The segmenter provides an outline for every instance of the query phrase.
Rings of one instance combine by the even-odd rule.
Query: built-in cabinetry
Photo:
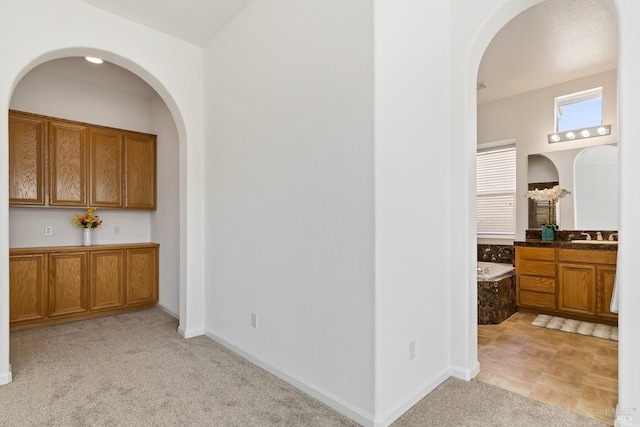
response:
[[[107,245],[84,247],[19,248],[10,250],[9,274],[10,278],[10,324],[12,330],[101,316],[153,306],[158,302],[158,257],[159,245],[154,243]]]
[[[538,247],[516,246],[516,277],[517,303],[519,310],[536,312],[583,320],[613,324],[617,324],[617,314],[610,312],[610,306],[616,270],[617,250],[581,249],[558,247]]]
[[[96,207],[131,209],[156,209],[156,137],[153,135],[87,124],[15,111],[9,111],[9,144],[10,166],[9,170],[10,198],[9,202],[11,206]]]

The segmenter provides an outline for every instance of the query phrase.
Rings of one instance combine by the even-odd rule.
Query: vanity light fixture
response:
[[[102,64],[103,62],[102,58],[101,60],[100,58],[87,56],[85,59],[90,62],[96,64]]]
[[[553,143],[577,139],[581,139],[609,135],[611,131],[611,125],[600,125],[602,126],[597,126],[580,129],[564,132],[549,134],[548,137],[548,143]]]

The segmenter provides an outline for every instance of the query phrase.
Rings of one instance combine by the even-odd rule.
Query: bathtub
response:
[[[506,277],[513,275],[515,269],[512,265],[504,263],[495,263],[479,261],[477,263],[477,281],[495,281],[501,278]]]
[[[505,320],[515,313],[517,309],[516,302],[515,275],[514,267],[510,264],[485,262],[478,261],[477,289],[478,303],[478,324],[483,325],[498,324]]]

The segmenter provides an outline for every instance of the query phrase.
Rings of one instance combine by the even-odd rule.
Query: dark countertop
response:
[[[547,241],[532,239],[528,239],[524,241],[515,241],[513,246],[534,247],[541,247],[558,248],[569,249],[610,250],[617,251],[618,248],[618,244],[586,243],[573,243],[569,241]]]

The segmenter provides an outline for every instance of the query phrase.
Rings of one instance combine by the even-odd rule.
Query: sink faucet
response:
[[[615,240],[614,235],[617,239],[618,236],[618,233],[611,233],[608,238],[609,241],[615,241],[616,239]]]
[[[599,230],[596,234],[597,235],[596,240],[601,241],[603,240],[602,234]]]
[[[586,236],[586,240],[588,241],[592,240],[591,237],[592,236],[588,233],[582,233],[580,234]]]

